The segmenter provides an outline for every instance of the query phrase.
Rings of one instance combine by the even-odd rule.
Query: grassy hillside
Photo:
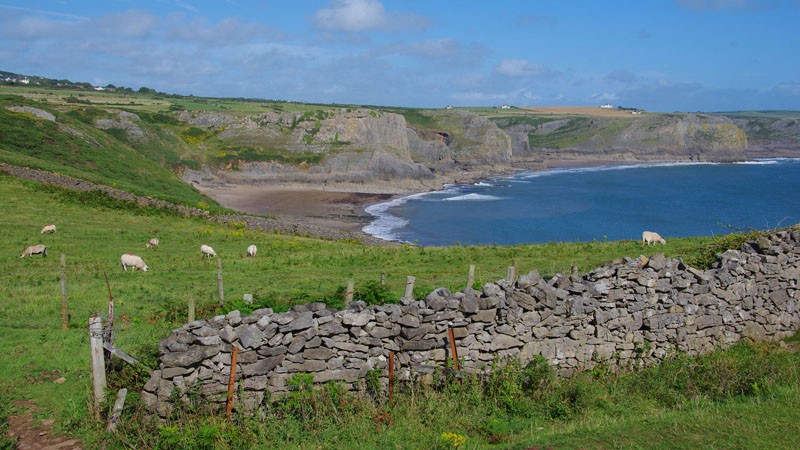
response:
[[[666,247],[643,249],[637,241],[436,248],[377,248],[349,242],[333,242],[252,232],[242,229],[133,208],[123,203],[78,200],[78,196],[0,175],[0,194],[6,206],[0,225],[6,232],[0,246],[0,381],[7,414],[17,411],[14,400],[31,400],[42,409],[40,417],[55,417],[57,432],[80,436],[91,449],[104,436],[87,411],[90,397],[89,358],[86,322],[92,311],[105,311],[108,297],[105,276],[115,300],[117,324],[116,345],[154,367],[157,341],[184,322],[188,298],[196,299],[199,318],[242,307],[243,293],[253,293],[257,305],[283,310],[296,303],[319,300],[340,306],[346,280],[354,279],[358,298],[370,301],[392,301],[402,295],[407,274],[417,277],[416,296],[423,297],[435,287],[463,290],[469,264],[476,264],[478,284],[502,278],[512,262],[522,274],[535,268],[546,275],[568,271],[573,265],[585,270],[617,257],[657,251],[689,259],[702,255],[713,239],[672,239]],[[399,446],[417,448],[448,447],[441,433],[452,432],[468,439],[468,447],[494,445],[515,447],[563,441],[565,447],[596,445],[603,448],[620,438],[613,430],[640,426],[642,419],[658,427],[692,426],[694,415],[685,418],[646,399],[617,403],[630,394],[612,394],[606,384],[553,384],[546,398],[522,391],[524,384],[500,383],[493,393],[455,389],[404,393],[392,409],[380,401],[359,402],[345,397],[301,397],[324,394],[301,391],[295,403],[284,404],[267,423],[243,422],[233,426],[197,410],[160,428],[148,423],[137,394],[146,376],[121,365],[110,376],[111,388],[128,387],[130,392],[119,435],[111,447],[168,448],[251,448],[257,441],[264,448],[321,446],[325,448]],[[779,395],[757,378],[768,395],[729,404],[679,402],[677,408],[687,408],[709,420],[711,414],[758,414],[767,409],[796,419],[797,386]],[[199,244],[211,244],[223,260],[225,307],[217,308],[216,263],[199,258]],[[64,253],[70,316],[68,331],[60,330],[60,258]],[[122,272],[118,257],[126,251],[142,255],[150,267],[150,272]],[[48,245],[49,257],[17,258],[23,247],[38,243]],[[787,362],[769,351],[756,364],[766,367]],[[259,258],[246,259],[241,256],[251,242],[259,246]],[[57,235],[39,235],[41,225],[54,222],[59,226]],[[145,240],[156,235],[162,240],[160,250],[145,250]],[[384,271],[388,286],[385,292],[375,286]],[[766,438],[769,443],[782,446],[779,426],[774,437]],[[682,446],[693,442],[676,438],[663,444]],[[601,427],[606,438],[596,438],[595,427]],[[511,371],[497,380],[517,379]],[[67,380],[62,385],[52,382],[61,376]],[[588,408],[597,401],[606,408]],[[552,407],[536,413],[539,404]]]
[[[35,103],[23,97],[5,95],[0,98],[0,161],[10,164],[51,171],[122,189],[137,194],[194,206],[217,204],[184,182],[167,167],[176,165],[179,158],[165,141],[174,140],[155,127],[148,131],[155,135],[161,135],[164,139],[152,139],[143,144],[133,144],[115,128],[102,131],[93,125],[94,119],[108,115],[104,110],[91,107],[76,107],[65,110],[45,104]],[[57,121],[46,120],[29,112],[12,110],[7,107],[31,107],[53,114]]]

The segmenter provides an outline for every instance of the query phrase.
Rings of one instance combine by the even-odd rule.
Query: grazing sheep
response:
[[[123,270],[127,272],[127,267],[132,267],[133,272],[137,268],[141,269],[144,273],[148,270],[148,266],[144,262],[142,258],[136,255],[126,253],[122,255],[120,259]]]
[[[146,248],[151,248],[157,249],[159,246],[159,239],[157,238],[151,238],[146,244]]]
[[[255,257],[257,252],[257,248],[256,245],[251,245],[247,247],[247,256],[250,257]]]
[[[56,233],[56,225],[54,224],[50,224],[48,225],[47,225],[42,228],[40,233],[42,234],[49,233]]]
[[[20,254],[20,258],[24,258],[26,256],[31,256],[35,254],[42,254],[45,258],[47,255],[47,249],[45,245],[39,244],[37,245],[29,246]]]
[[[666,242],[657,232],[644,231],[642,234],[642,243],[649,245],[658,242],[665,246]]]
[[[203,244],[200,248],[201,256],[208,257],[210,257],[217,256],[216,251],[215,253],[214,249],[207,245]]]

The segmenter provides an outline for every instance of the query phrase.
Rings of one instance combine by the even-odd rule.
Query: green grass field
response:
[[[0,194],[4,208],[0,226],[0,384],[0,432],[5,431],[7,417],[20,412],[17,401],[33,401],[38,419],[55,418],[55,432],[79,438],[87,448],[156,448],[160,449],[243,448],[795,448],[800,406],[797,341],[787,345],[742,345],[701,358],[677,358],[659,366],[627,374],[599,369],[572,379],[559,380],[543,365],[498,368],[487,380],[466,379],[461,384],[437,372],[437,385],[400,387],[393,405],[382,395],[360,397],[344,394],[336,384],[313,390],[298,379],[296,392],[271,407],[263,417],[225,421],[217,411],[187,410],[165,424],[155,424],[144,409],[138,393],[147,378],[145,373],[116,361],[109,375],[110,395],[123,386],[130,390],[118,435],[108,436],[90,414],[91,387],[87,319],[95,310],[105,314],[110,291],[115,303],[115,344],[151,368],[157,367],[157,342],[186,321],[188,301],[195,300],[199,319],[236,309],[271,307],[280,312],[296,304],[319,300],[340,307],[348,280],[354,280],[356,299],[371,302],[395,301],[403,295],[407,275],[416,277],[415,297],[422,298],[437,287],[463,290],[470,264],[476,265],[476,286],[503,278],[512,264],[520,274],[537,269],[545,278],[577,268],[583,272],[621,257],[661,252],[694,264],[710,265],[716,252],[737,246],[754,234],[672,239],[663,247],[643,249],[636,236],[617,242],[568,242],[516,246],[379,247],[249,231],[241,224],[223,225],[143,208],[98,194],[80,194],[0,175]],[[0,162],[48,170],[183,204],[219,208],[215,203],[181,181],[172,170],[210,160],[221,148],[212,140],[192,145],[193,130],[170,115],[179,109],[223,111],[227,113],[300,112],[311,119],[337,105],[317,105],[275,101],[10,87],[0,86]],[[150,140],[136,143],[121,128],[97,129],[95,119],[113,117],[119,109],[137,113]],[[400,113],[415,127],[437,129],[448,122],[445,112],[402,108],[371,108]],[[199,245],[212,245],[222,261],[225,304],[218,306],[216,261],[200,259]],[[474,111],[490,118],[536,124],[550,119],[485,108]],[[151,269],[147,272],[123,272],[118,261],[122,253],[140,254]],[[28,105],[56,114],[57,123],[3,108]],[[61,330],[62,254],[69,312],[68,329]],[[20,251],[32,244],[46,244],[49,256],[19,259]],[[589,136],[584,118],[572,117],[569,138]],[[245,154],[276,159],[286,156],[268,149],[241,149]],[[58,233],[44,236],[39,230],[46,224],[57,223]],[[258,258],[243,258],[249,244],[259,245]],[[144,249],[151,236],[161,239],[159,250]],[[244,305],[242,295],[253,294],[254,305]],[[0,438],[0,449],[13,448],[13,443]]]
[[[157,342],[184,322],[189,298],[197,300],[199,317],[207,317],[239,306],[244,293],[254,294],[257,305],[283,310],[296,303],[319,300],[341,306],[341,290],[351,278],[359,291],[385,274],[391,297],[401,297],[408,274],[417,277],[415,296],[423,296],[438,286],[463,290],[469,264],[475,264],[478,284],[502,278],[513,263],[521,274],[535,269],[547,276],[575,267],[586,270],[615,258],[662,251],[671,256],[693,258],[717,241],[710,238],[674,239],[665,247],[643,249],[637,241],[573,243],[510,246],[400,247],[373,247],[351,242],[334,242],[262,233],[115,204],[81,200],[76,196],[0,175],[0,194],[6,207],[0,223],[6,234],[0,242],[0,349],[0,377],[7,414],[14,413],[13,400],[31,400],[42,408],[41,417],[55,417],[58,432],[78,436],[92,449],[104,435],[89,414],[90,389],[87,320],[92,311],[106,312],[109,286],[115,300],[117,324],[116,345],[154,368]],[[330,397],[319,397],[316,410],[283,412],[269,419],[271,426],[249,421],[233,425],[201,412],[191,412],[191,427],[173,423],[158,427],[148,424],[137,393],[146,379],[143,374],[124,367],[110,376],[111,385],[132,390],[115,447],[189,448],[204,435],[212,447],[248,448],[258,442],[262,448],[319,446],[323,448],[360,447],[447,448],[442,433],[451,432],[465,437],[467,448],[490,446],[517,448],[529,445],[605,448],[637,428],[695,429],[700,416],[715,428],[725,425],[711,421],[718,414],[748,417],[765,409],[782,413],[765,442],[781,447],[780,431],[789,424],[783,416],[797,419],[797,382],[779,396],[772,395],[737,401],[681,404],[679,412],[644,399],[635,405],[583,406],[574,411],[536,415],[526,408],[517,411],[498,397],[477,392],[407,391],[390,411],[381,400],[358,401],[337,395],[341,404],[325,406]],[[217,308],[216,262],[200,259],[199,244],[211,244],[223,260],[225,306]],[[61,331],[60,254],[65,254],[70,329]],[[122,272],[118,259],[125,251],[142,255],[151,269],[147,272]],[[48,245],[48,257],[17,258],[26,246],[39,243]],[[695,438],[663,440],[663,447],[690,446]],[[259,245],[259,256],[253,260],[241,257],[250,243]],[[38,234],[41,226],[56,222],[59,231],[51,236]],[[162,241],[159,250],[145,250],[145,241],[155,235]],[[315,414],[311,425],[291,419],[303,414]],[[588,403],[602,402],[610,394],[592,394]],[[590,384],[579,388],[599,392],[610,387]],[[635,447],[653,442],[646,439],[624,441]],[[462,419],[449,421],[467,408],[475,409]],[[383,424],[382,413],[390,414],[392,420]],[[68,380],[62,384],[52,383],[59,376]],[[559,398],[577,395],[556,391]],[[290,402],[282,408],[298,407]]]

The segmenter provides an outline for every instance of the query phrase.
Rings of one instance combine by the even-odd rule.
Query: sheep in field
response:
[[[257,248],[256,245],[251,245],[247,247],[247,256],[250,257],[255,257],[257,252]]]
[[[203,244],[200,248],[201,256],[208,257],[218,256],[217,255],[213,248],[207,245]]]
[[[45,245],[39,244],[38,245],[28,246],[20,255],[20,260],[26,256],[31,256],[35,254],[42,254],[45,258],[47,255],[47,249]]]
[[[48,224],[42,228],[40,233],[42,234],[49,233],[56,233],[56,225],[54,224]]]
[[[138,268],[145,272],[148,270],[148,266],[144,262],[142,258],[136,255],[126,253],[122,255],[120,259],[123,270],[127,272],[127,268],[131,267],[134,272],[136,268]]]
[[[642,241],[643,245],[645,244],[650,245],[658,242],[665,246],[666,242],[657,232],[644,231],[642,234]]]
[[[151,248],[158,249],[159,245],[159,239],[157,238],[151,238],[146,244],[146,248]]]

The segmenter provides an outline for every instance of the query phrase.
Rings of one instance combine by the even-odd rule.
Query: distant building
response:
[[[601,105],[598,107],[605,109],[612,109],[615,107],[612,104],[608,103]]]
[[[510,109],[513,107],[510,105],[505,104],[500,107],[502,109]]]

